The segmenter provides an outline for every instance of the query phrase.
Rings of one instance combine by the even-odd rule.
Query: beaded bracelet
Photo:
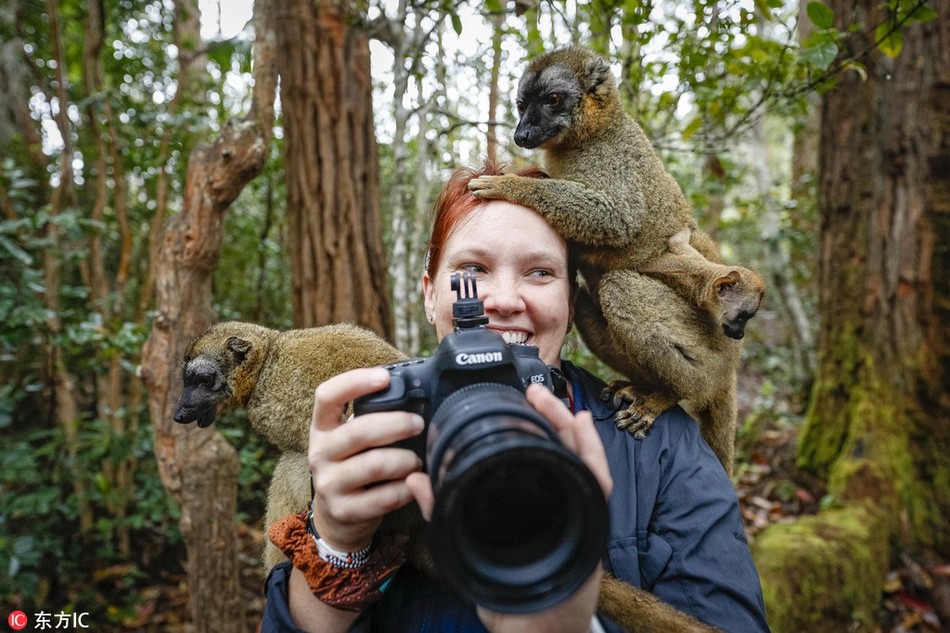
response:
[[[269,530],[269,538],[290,560],[293,565],[303,573],[314,596],[326,604],[340,609],[359,612],[378,600],[396,572],[406,560],[406,546],[408,538],[402,535],[389,535],[375,539],[366,553],[364,562],[356,566],[339,566],[332,560],[325,560],[320,554],[315,536],[310,525],[309,511],[286,516],[273,524]]]
[[[318,536],[313,521],[313,505],[311,501],[308,507],[307,522],[307,531],[313,538],[316,545],[318,554],[321,559],[333,565],[338,568],[356,568],[362,566],[368,559],[369,553],[372,546],[372,538],[368,545],[361,549],[355,552],[343,552],[335,549],[330,546]]]
[[[316,545],[318,554],[322,560],[331,564],[335,567],[345,569],[353,569],[358,568],[365,564],[369,558],[369,554],[372,546],[372,542],[365,547],[355,552],[342,552],[331,547],[324,541],[314,535],[314,541]]]

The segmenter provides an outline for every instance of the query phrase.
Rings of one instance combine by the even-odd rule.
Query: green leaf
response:
[[[501,0],[485,0],[484,5],[485,10],[490,14],[501,14],[504,10]]]
[[[683,140],[688,141],[700,128],[703,122],[703,116],[697,116],[687,125],[682,134]]]
[[[234,40],[228,39],[226,40],[218,40],[210,42],[205,48],[205,52],[209,60],[215,62],[222,70],[227,71],[231,66],[231,60],[235,50]]]
[[[937,11],[928,5],[921,5],[911,15],[908,20],[908,22],[926,22],[934,20],[938,17]]]
[[[834,23],[834,11],[823,2],[813,1],[807,4],[806,9],[806,13],[813,24],[819,28],[831,28]]]
[[[809,64],[822,71],[828,69],[837,57],[839,49],[837,45],[833,42],[820,42],[802,50],[802,59]]]
[[[0,235],[0,244],[11,256],[20,261],[24,265],[29,266],[33,264],[33,259],[30,254],[16,244],[16,243],[2,235]]]
[[[456,13],[453,12],[451,15],[452,24],[454,30],[457,35],[461,35],[462,31],[462,22],[460,16]]]
[[[880,41],[879,48],[886,55],[891,58],[895,58],[900,54],[903,44],[903,33],[901,29],[893,29],[892,25],[888,23],[883,23],[876,28],[876,39]]]

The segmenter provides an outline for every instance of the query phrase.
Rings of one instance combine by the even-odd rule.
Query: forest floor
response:
[[[799,424],[783,420],[800,418],[800,414],[793,411],[787,416],[771,415],[746,434],[740,433],[739,448],[740,458],[736,486],[750,543],[760,531],[772,523],[795,521],[801,516],[817,512],[824,492],[818,485],[796,469],[793,455]],[[950,610],[934,597],[934,586],[950,586],[950,564],[926,565],[904,553],[889,573],[871,631],[875,633],[935,633],[942,630],[950,631],[950,624],[941,630],[941,621],[950,623]],[[167,576],[144,597],[136,616],[125,621],[128,630],[174,633],[190,633],[185,576],[182,571]],[[247,611],[247,631],[257,631],[264,603],[262,578],[259,563],[260,544],[263,538],[262,523],[241,526],[240,534],[244,604]],[[748,419],[753,402],[740,396],[740,419]]]
[[[746,448],[747,463],[739,470],[739,480],[736,485],[747,533],[751,543],[757,534],[772,523],[796,521],[799,517],[818,512],[823,490],[795,468],[794,452],[797,427],[777,426],[762,430],[755,442]],[[889,571],[871,631],[875,633],[933,633],[950,631],[950,611],[946,591],[950,586],[950,564],[926,565],[905,552]],[[935,585],[944,590],[942,606],[936,592]]]

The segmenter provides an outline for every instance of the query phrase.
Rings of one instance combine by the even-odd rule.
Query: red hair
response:
[[[464,167],[456,169],[446,183],[434,207],[434,219],[425,262],[425,271],[433,278],[438,268],[446,241],[461,221],[486,201],[475,197],[467,186],[471,180],[478,177],[504,174],[503,167],[487,160],[485,164],[480,170]],[[534,178],[548,178],[547,174],[538,167],[532,167],[517,171],[516,175]]]

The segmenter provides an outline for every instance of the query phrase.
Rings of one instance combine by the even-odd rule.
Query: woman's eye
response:
[[[552,276],[552,271],[545,269],[540,269],[531,271],[530,276],[542,278]]]
[[[468,272],[472,274],[475,274],[484,272],[484,268],[480,265],[476,264],[466,264],[459,267],[458,270],[461,272]]]

